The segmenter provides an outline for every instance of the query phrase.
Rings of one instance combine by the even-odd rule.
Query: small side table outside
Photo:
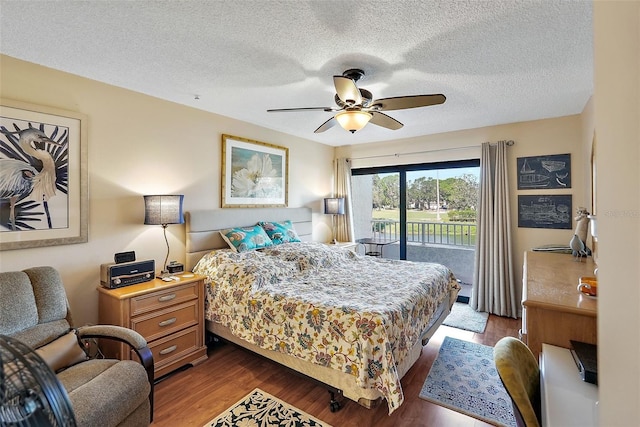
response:
[[[398,239],[388,239],[390,240],[368,238],[357,239],[357,243],[362,244],[369,248],[365,251],[365,255],[376,257],[382,257],[383,251],[384,246],[398,242]]]

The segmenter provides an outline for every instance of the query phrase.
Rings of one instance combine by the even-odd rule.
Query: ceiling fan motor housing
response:
[[[364,71],[360,69],[355,68],[353,69],[349,69],[343,72],[342,74],[343,76],[351,79],[355,82],[356,82],[363,78],[365,75]]]

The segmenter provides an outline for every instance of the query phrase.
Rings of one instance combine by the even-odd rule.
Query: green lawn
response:
[[[407,221],[434,221],[437,219],[437,215],[435,211],[426,211],[411,210],[407,211]],[[392,219],[398,221],[399,219],[399,210],[395,209],[396,210],[373,210],[373,219]],[[440,219],[443,223],[448,221],[448,214],[446,210],[442,210],[440,213]]]

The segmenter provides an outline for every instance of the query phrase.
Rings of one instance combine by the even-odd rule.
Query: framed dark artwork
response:
[[[571,154],[560,154],[556,155],[534,156],[517,158],[518,190],[537,189],[552,189],[571,188]]]
[[[572,195],[518,195],[518,227],[529,228],[572,229]]]
[[[87,144],[86,117],[79,113],[4,99],[0,99],[0,250],[8,250],[88,242],[87,212]]]
[[[222,187],[221,191],[222,199],[221,204],[222,208],[231,207],[286,207],[288,202],[288,148],[262,142],[229,135],[222,135]]]

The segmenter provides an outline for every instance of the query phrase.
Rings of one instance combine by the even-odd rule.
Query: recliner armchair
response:
[[[33,349],[48,363],[67,392],[78,426],[148,426],[153,418],[153,391],[154,373],[153,356],[145,340],[139,333],[123,327],[108,325],[82,326],[74,330],[71,314],[61,277],[53,267],[36,267],[20,271],[0,273],[0,334],[16,338]],[[82,347],[84,340],[113,339],[129,344],[137,354],[141,362],[99,358],[88,358]]]

